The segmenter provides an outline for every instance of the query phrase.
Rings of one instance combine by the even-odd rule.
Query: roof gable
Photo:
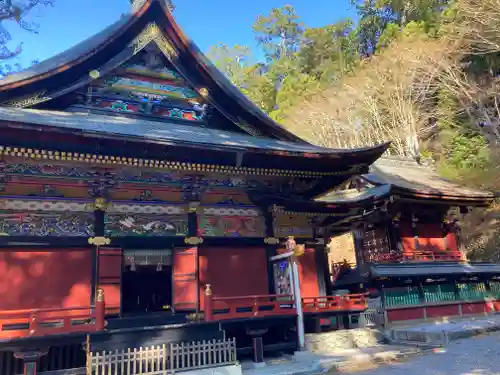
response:
[[[375,162],[371,167],[369,173],[362,176],[364,181],[376,186],[385,185],[391,185],[393,189],[393,193],[399,195],[409,198],[426,199],[431,203],[433,201],[452,201],[456,204],[477,205],[485,205],[491,203],[494,197],[492,193],[487,191],[483,191],[455,183],[439,176],[438,173],[428,166],[418,164],[414,161],[397,157],[382,157]]]
[[[0,82],[0,103],[4,106],[58,110],[65,110],[74,104],[74,94],[85,90],[116,76],[115,72],[152,45],[161,52],[168,62],[170,70],[182,77],[186,83],[183,88],[192,91],[193,97],[185,101],[184,107],[158,105],[155,109],[161,113],[159,117],[181,116],[184,120],[195,121],[202,118],[201,108],[214,108],[213,124],[215,128],[265,137],[302,143],[307,143],[277,124],[242,94],[222,73],[218,71],[189,39],[179,29],[163,0],[146,0],[143,5],[135,14],[125,17],[104,31],[75,47],[24,72],[11,76]],[[132,109],[134,103],[109,103],[111,112],[127,113],[127,108]],[[129,92],[138,92],[136,87],[129,87]],[[196,101],[190,105],[189,100]]]

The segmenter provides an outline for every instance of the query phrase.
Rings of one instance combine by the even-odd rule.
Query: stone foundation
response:
[[[365,348],[377,346],[383,343],[384,335],[381,331],[374,329],[353,329],[349,330],[340,330],[324,333],[310,334],[306,334],[306,338],[305,343],[306,349],[314,353],[321,354],[326,354],[334,352],[338,350],[360,348]]]

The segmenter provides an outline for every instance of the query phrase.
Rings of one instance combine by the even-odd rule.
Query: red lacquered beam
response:
[[[212,299],[213,308],[211,317],[215,320],[237,319],[246,318],[253,318],[295,314],[295,309],[292,307],[293,301],[290,295],[258,295],[254,296],[222,297]]]

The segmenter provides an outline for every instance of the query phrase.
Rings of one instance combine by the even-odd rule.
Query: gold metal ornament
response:
[[[104,237],[92,237],[88,239],[88,243],[92,245],[99,246],[103,246],[108,245],[111,243],[111,239]]]
[[[202,243],[203,243],[203,238],[199,237],[186,237],[184,240],[185,243],[191,245],[198,245]]]

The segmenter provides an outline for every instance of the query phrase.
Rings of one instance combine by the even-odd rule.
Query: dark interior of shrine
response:
[[[172,267],[163,265],[129,265],[124,267],[124,271],[122,277],[122,311],[123,315],[127,315],[156,312],[170,312],[172,300]]]

